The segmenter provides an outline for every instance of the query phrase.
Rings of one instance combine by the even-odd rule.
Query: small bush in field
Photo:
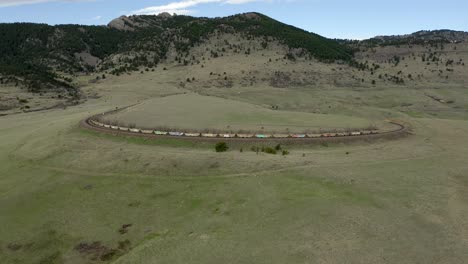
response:
[[[229,148],[225,142],[220,142],[216,144],[215,147],[216,152],[226,152]]]
[[[263,149],[263,153],[264,152],[268,154],[271,154],[276,155],[277,153],[278,152],[274,149],[270,147],[267,147]]]

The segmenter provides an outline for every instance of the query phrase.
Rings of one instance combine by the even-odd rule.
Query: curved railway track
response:
[[[298,135],[286,137],[274,137],[274,134],[269,137],[259,137],[254,134],[250,137],[240,137],[235,134],[231,134],[230,137],[225,137],[224,134],[211,135],[208,137],[198,133],[198,136],[188,133],[160,135],[156,134],[154,130],[148,130],[124,128],[101,123],[97,121],[99,117],[118,112],[133,106],[133,105],[122,108],[113,110],[86,118],[80,122],[80,126],[85,129],[111,135],[115,135],[148,138],[149,139],[159,139],[170,138],[182,140],[202,142],[217,142],[221,141],[232,142],[262,142],[266,143],[270,142],[287,143],[326,142],[339,142],[362,141],[366,141],[378,139],[393,139],[403,137],[409,134],[409,128],[401,122],[393,121],[388,122],[395,125],[395,129],[388,131],[364,131],[344,133],[326,133],[312,137],[306,135],[298,137]]]

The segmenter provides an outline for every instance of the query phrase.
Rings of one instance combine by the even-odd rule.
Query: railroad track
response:
[[[372,131],[360,131],[341,133],[328,133],[309,135],[303,134],[281,135],[268,135],[252,134],[248,136],[244,135],[232,134],[227,133],[213,134],[174,132],[162,132],[160,131],[121,127],[102,123],[98,121],[100,117],[118,112],[134,106],[134,105],[122,108],[113,110],[86,118],[80,122],[80,126],[85,129],[111,135],[138,137],[150,139],[158,139],[171,138],[189,141],[208,142],[217,142],[221,141],[232,142],[276,142],[281,143],[332,142],[336,142],[365,141],[379,139],[393,139],[403,137],[409,134],[409,130],[407,126],[400,122],[396,121],[387,121],[395,126],[395,130],[383,131],[378,130]]]

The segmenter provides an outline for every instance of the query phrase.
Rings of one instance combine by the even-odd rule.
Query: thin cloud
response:
[[[131,12],[131,15],[153,15],[165,12],[171,13],[184,14],[189,14],[194,12],[190,8],[203,4],[217,3],[222,4],[243,4],[252,2],[269,1],[267,0],[183,0],[185,1],[174,2],[164,5],[156,6],[152,6],[137,10]]]
[[[50,2],[85,2],[94,1],[92,0],[0,0],[0,8],[3,7],[7,7],[25,5],[36,4]]]

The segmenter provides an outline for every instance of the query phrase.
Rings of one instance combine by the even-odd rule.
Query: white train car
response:
[[[199,133],[185,133],[185,136],[190,137],[199,137],[202,135]]]
[[[225,138],[235,138],[236,136],[236,134],[222,134],[222,137]]]
[[[184,136],[184,133],[182,132],[177,132],[173,131],[175,132],[169,132],[169,135],[172,136],[178,136],[176,137]]]
[[[274,138],[288,138],[291,136],[288,134],[275,134],[271,136]]]
[[[218,136],[217,134],[209,133],[204,133],[203,132],[202,137],[214,138]]]
[[[154,131],[154,134],[159,135],[168,135],[168,132],[162,131]]]
[[[126,127],[119,127],[119,130],[124,131],[129,131],[130,129]]]
[[[291,136],[294,138],[306,138],[306,135],[304,134],[295,134]]]
[[[128,130],[131,132],[136,133],[140,133],[141,131],[139,130],[141,129],[133,128]]]
[[[91,121],[90,119],[91,124],[98,126],[100,126],[100,123],[97,121],[91,119]]]
[[[119,127],[117,126],[110,126],[110,128],[115,130],[119,130]]]
[[[104,127],[107,128],[111,128],[111,126],[107,124],[104,124]]]
[[[141,130],[141,133],[146,134],[153,134],[154,131],[152,130]]]
[[[351,132],[352,137],[353,136],[357,136],[361,135],[361,132]]]
[[[252,138],[255,136],[252,134],[237,134],[237,137],[240,138]]]

